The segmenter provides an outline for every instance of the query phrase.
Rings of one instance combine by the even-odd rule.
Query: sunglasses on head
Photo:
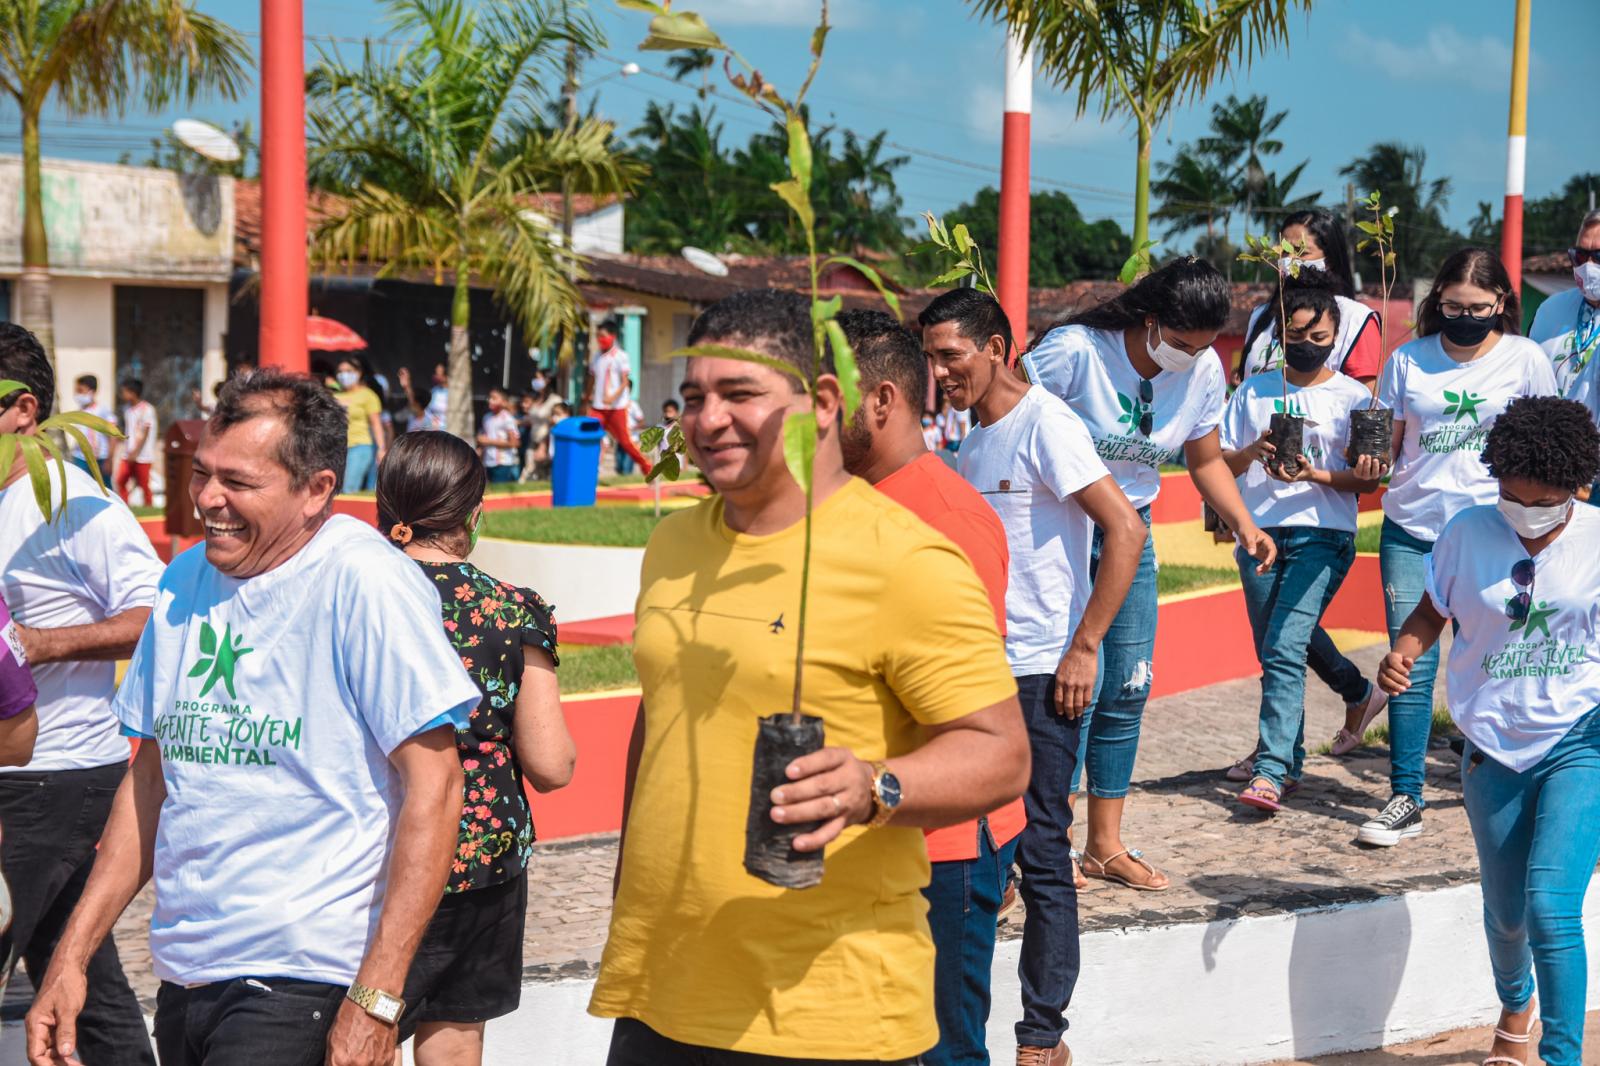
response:
[[[1525,558],[1514,564],[1511,570],[1511,579],[1520,591],[1506,604],[1505,612],[1508,618],[1516,622],[1523,622],[1528,618],[1532,605],[1535,566],[1532,558]]]
[[[1600,263],[1600,249],[1587,249],[1572,247],[1568,249],[1569,257],[1574,267],[1579,267],[1590,261]]]
[[[1139,396],[1142,412],[1138,426],[1139,434],[1149,437],[1153,428],[1153,415],[1151,409],[1153,402],[1153,386],[1150,380],[1141,377],[1139,381]]]

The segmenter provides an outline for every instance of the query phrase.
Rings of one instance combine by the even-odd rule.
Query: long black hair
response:
[[[1205,259],[1189,256],[1179,258],[1152,272],[1116,296],[1093,308],[1080,312],[1053,326],[1078,325],[1109,331],[1130,329],[1142,325],[1147,317],[1153,317],[1162,327],[1182,331],[1221,331],[1231,314],[1231,293],[1228,281]]]
[[[1421,337],[1439,333],[1443,327],[1440,306],[1442,290],[1451,285],[1465,283],[1497,294],[1504,301],[1496,327],[1502,334],[1517,335],[1521,332],[1521,315],[1520,300],[1499,257],[1494,252],[1478,247],[1466,247],[1451,255],[1440,267],[1427,295],[1420,303],[1416,336]]]
[[[1337,281],[1325,273],[1314,270],[1302,270],[1297,277],[1282,278],[1284,310],[1285,317],[1291,317],[1297,310],[1316,310],[1319,316],[1326,311],[1331,313],[1333,325],[1337,328],[1341,317],[1335,296],[1338,291]],[[1276,286],[1244,341],[1242,358],[1246,358],[1253,345],[1262,334],[1276,329],[1278,316],[1279,297]]]
[[[1343,226],[1336,216],[1324,209],[1315,208],[1295,212],[1286,216],[1280,228],[1280,234],[1292,226],[1303,226],[1322,250],[1326,272],[1338,282],[1337,294],[1352,299],[1356,293],[1351,254]]]

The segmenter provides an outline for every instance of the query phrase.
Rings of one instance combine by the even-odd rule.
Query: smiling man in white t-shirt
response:
[[[154,1033],[163,1066],[258,1062],[282,1066],[390,1066],[406,973],[423,930],[441,895],[454,851],[462,785],[452,726],[462,724],[480,697],[438,624],[438,596],[417,569],[364,522],[330,513],[346,450],[347,415],[328,393],[309,378],[261,370],[229,381],[196,453],[189,493],[205,524],[206,542],[178,557],[162,579],[156,605],[113,708],[126,731],[143,739],[102,841],[100,858],[62,937],[26,1023],[34,1061],[72,1055],[87,959],[149,876],[157,885],[150,944],[159,990]]]

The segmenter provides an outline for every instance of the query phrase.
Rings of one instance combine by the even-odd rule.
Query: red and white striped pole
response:
[[[1513,291],[1520,291],[1523,235],[1523,213],[1526,143],[1526,122],[1529,40],[1531,0],[1517,0],[1515,23],[1508,134],[1508,148],[1501,258],[1510,278]]]
[[[305,138],[303,22],[301,0],[261,0],[261,185],[262,207],[259,365],[303,373],[308,369],[306,326],[308,298],[306,152]]]
[[[997,297],[1010,322],[1015,340],[1019,348],[1028,342],[1030,211],[1030,134],[1033,67],[1033,53],[1015,35],[1008,33],[1006,43],[1002,162],[999,217]]]

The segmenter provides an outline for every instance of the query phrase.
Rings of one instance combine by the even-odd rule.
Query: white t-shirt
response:
[[[1039,386],[1032,387],[1011,411],[991,426],[973,426],[957,454],[958,472],[993,506],[1006,529],[1010,558],[1006,600],[1006,652],[1013,672],[1019,676],[1054,672],[1085,608],[1091,588],[1089,572],[1093,522],[1070,496],[1109,474],[1083,424],[1068,407]]]
[[[1521,623],[1506,616],[1506,605],[1520,591],[1511,578],[1512,566],[1530,557],[1514,531],[1493,505],[1470,507],[1450,520],[1428,556],[1427,589],[1435,608],[1461,626],[1448,658],[1447,681],[1451,717],[1476,748],[1519,773],[1537,764],[1577,721],[1600,705],[1600,511],[1576,502],[1569,525],[1534,558],[1533,609]]]
[[[1355,532],[1357,525],[1358,495],[1311,482],[1287,483],[1270,477],[1260,463],[1254,463],[1237,479],[1240,494],[1259,527],[1310,526]],[[1337,373],[1326,381],[1306,388],[1288,384],[1288,412],[1306,417],[1302,450],[1312,467],[1332,471],[1349,470],[1346,453],[1351,410],[1371,402],[1371,393],[1356,380]],[[1284,411],[1283,380],[1279,374],[1260,374],[1247,378],[1229,400],[1220,433],[1222,446],[1233,451],[1254,443],[1270,426],[1272,415]]]
[[[1341,372],[1345,361],[1368,321],[1377,317],[1377,312],[1358,301],[1341,296],[1334,296],[1340,312],[1338,332],[1331,352],[1324,365],[1336,372]],[[1283,349],[1276,336],[1276,324],[1269,326],[1256,336],[1243,363],[1243,371],[1246,377],[1278,368],[1283,363]],[[1275,305],[1262,304],[1253,309],[1249,317],[1245,335],[1249,337],[1255,329],[1260,316],[1271,306],[1276,317]]]
[[[519,426],[516,416],[508,408],[497,412],[488,412],[482,420],[481,434],[492,439],[503,440],[517,440],[519,436]],[[518,449],[514,447],[502,447],[486,445],[482,449],[484,466],[490,467],[519,465]]]
[[[403,782],[387,756],[441,714],[463,726],[480,697],[441,628],[439,597],[419,568],[363,522],[337,514],[291,559],[268,573],[240,581],[215,570],[199,545],[175,559],[161,582],[159,598],[113,707],[125,728],[159,742],[167,794],[156,835],[150,947],[157,977],[187,985],[251,975],[275,975],[343,985],[354,979],[382,906]]]
[[[1551,295],[1538,308],[1528,334],[1529,338],[1540,345],[1552,362],[1559,395],[1570,396],[1575,383],[1585,369],[1593,362],[1596,351],[1600,349],[1600,309],[1591,305],[1585,300],[1581,289],[1574,288]]]
[[[106,435],[85,427],[78,427],[87,439],[92,448],[94,457],[103,465],[105,460],[109,457],[110,438]],[[115,426],[115,412],[100,404],[92,403],[88,406],[80,409],[82,413],[103,419]],[[83,454],[75,438],[68,436],[69,454],[76,457]],[[108,477],[110,472],[102,470]]]
[[[445,430],[448,423],[448,387],[443,385],[434,385],[430,391],[429,402],[424,411],[419,424],[415,428],[426,430],[439,431]]]
[[[944,442],[958,442],[964,439],[971,427],[970,411],[959,411],[949,406],[935,415],[935,423]]]
[[[154,462],[156,453],[157,421],[155,409],[150,403],[141,401],[125,409],[124,417],[125,446],[131,450],[141,431],[145,434],[144,439],[137,452],[128,454],[130,461],[141,464]]]
[[[1138,431],[1144,407],[1140,399],[1139,375],[1129,360],[1121,331],[1107,331],[1072,325],[1051,330],[1023,360],[1030,379],[1064,401],[1085,424],[1103,461],[1136,509],[1150,504],[1160,491],[1159,465],[1177,460],[1185,443],[1205,436],[1219,425],[1226,400],[1225,379],[1220,361],[1212,349],[1202,350],[1191,370],[1180,373],[1161,371],[1152,381],[1152,430],[1148,438]]]
[[[71,464],[67,465],[67,507],[53,525],[43,520],[26,476],[0,492],[0,590],[16,622],[21,626],[49,629],[97,623],[130,610],[153,606],[163,567],[142,527],[119,497],[103,494],[90,476]],[[116,666],[112,661],[69,661],[34,665],[32,671],[37,685],[39,732],[31,762],[25,767],[0,767],[0,772],[23,770],[38,772],[93,768],[127,762],[129,750],[110,708],[116,685]],[[52,505],[60,499],[59,476],[51,463]]]
[[[1491,424],[1514,398],[1556,394],[1551,364],[1537,344],[1524,337],[1506,335],[1492,350],[1467,363],[1458,362],[1446,353],[1437,334],[1411,341],[1394,352],[1379,378],[1379,403],[1394,410],[1394,420],[1405,424],[1403,444],[1382,502],[1385,515],[1413,537],[1434,541],[1450,517],[1469,506],[1494,502],[1499,487],[1480,459]]]
[[[591,406],[596,409],[626,409],[631,401],[629,393],[623,386],[625,380],[631,372],[631,359],[617,344],[608,352],[597,353],[591,363],[591,379],[593,383]],[[606,395],[622,390],[613,402],[607,402]]]

